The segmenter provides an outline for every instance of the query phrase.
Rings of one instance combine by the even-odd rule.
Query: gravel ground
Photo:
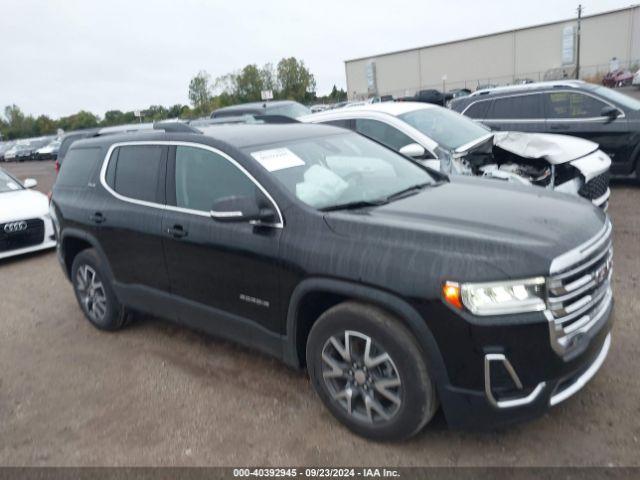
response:
[[[640,288],[640,186],[627,183],[614,186],[609,210],[615,225],[615,322],[611,352],[600,372],[584,390],[537,420],[501,431],[473,433],[448,430],[441,416],[415,438],[398,444],[373,443],[355,436],[333,419],[315,396],[306,376],[258,353],[151,318],[140,319],[124,331],[112,334],[97,331],[84,319],[52,251],[0,262],[0,465],[83,466],[110,465],[186,465],[236,466],[257,465],[536,466],[640,466],[640,377],[637,372],[640,355],[640,305],[637,300]],[[42,191],[48,191],[54,176],[52,162],[2,165],[20,177],[35,176]]]

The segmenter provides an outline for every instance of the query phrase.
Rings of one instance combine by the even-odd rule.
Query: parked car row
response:
[[[286,122],[273,115],[240,115],[244,122],[200,124],[167,123],[134,132],[97,135],[70,143],[53,189],[50,211],[58,241],[58,258],[87,320],[101,330],[119,330],[139,311],[163,317],[254,347],[308,372],[314,388],[329,411],[356,434],[383,440],[405,438],[421,431],[441,406],[450,425],[460,427],[493,427],[538,416],[580,390],[600,369],[611,345],[612,226],[605,212],[581,197],[527,184],[551,178],[554,183],[561,165],[583,177],[598,172],[568,157],[581,150],[597,164],[609,162],[590,142],[516,136],[504,138],[448,109],[413,103],[384,103],[347,109],[354,119],[328,118],[333,111]],[[496,169],[531,181],[495,181],[475,175],[453,175],[443,164],[480,169],[492,163]],[[388,137],[375,137],[387,125],[404,125]],[[325,123],[346,121],[355,124],[340,128]],[[440,161],[436,170],[421,161]]]
[[[0,143],[0,161],[4,161],[8,162],[13,161],[41,160],[56,159],[60,143],[59,139],[48,136],[29,139],[23,139],[15,141],[9,141]]]

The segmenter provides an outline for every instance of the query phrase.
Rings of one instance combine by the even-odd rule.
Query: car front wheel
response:
[[[357,434],[376,440],[397,440],[413,436],[432,418],[438,406],[435,387],[428,372],[423,355],[414,337],[400,321],[385,311],[376,307],[353,302],[345,302],[328,310],[314,324],[308,338],[307,347],[307,367],[314,387],[325,405],[340,421]]]

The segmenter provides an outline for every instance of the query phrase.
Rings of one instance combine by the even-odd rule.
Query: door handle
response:
[[[100,212],[95,212],[95,213],[89,216],[89,219],[94,222],[94,223],[99,224],[103,223],[106,219],[102,213]]]
[[[550,130],[554,130],[558,131],[565,130],[569,130],[569,127],[564,125],[551,125],[550,128]]]
[[[174,225],[174,227],[170,228],[167,229],[167,233],[173,237],[176,238],[183,238],[187,236],[188,232],[180,225]]]

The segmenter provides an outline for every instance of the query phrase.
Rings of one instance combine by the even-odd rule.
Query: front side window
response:
[[[205,149],[193,147],[178,146],[176,150],[175,175],[176,203],[178,207],[207,212],[212,209],[214,202],[224,198],[236,196],[255,196],[257,187],[244,173],[225,157]]]
[[[328,135],[248,148],[243,151],[253,158],[288,190],[304,203],[318,209],[323,209],[361,202],[382,202],[389,196],[415,186],[433,185],[437,182],[426,170],[400,155],[360,135],[349,132]]]
[[[107,183],[118,193],[126,197],[147,202],[156,202],[163,151],[164,147],[155,145],[133,145],[131,146],[122,146],[115,150],[112,156],[107,169]],[[69,160],[69,155],[65,159],[64,168]]]
[[[397,151],[409,144],[416,142],[400,131],[398,129],[378,120],[364,119],[355,119],[355,125],[356,131],[383,144],[384,145]]]
[[[589,118],[600,117],[602,109],[608,105],[591,96],[576,92],[558,91],[545,94],[547,113],[547,117],[552,119],[565,118]]]
[[[488,119],[540,119],[544,118],[541,101],[541,96],[538,94],[532,94],[530,95],[521,95],[510,97],[497,98],[493,102],[493,104],[486,117]]]

